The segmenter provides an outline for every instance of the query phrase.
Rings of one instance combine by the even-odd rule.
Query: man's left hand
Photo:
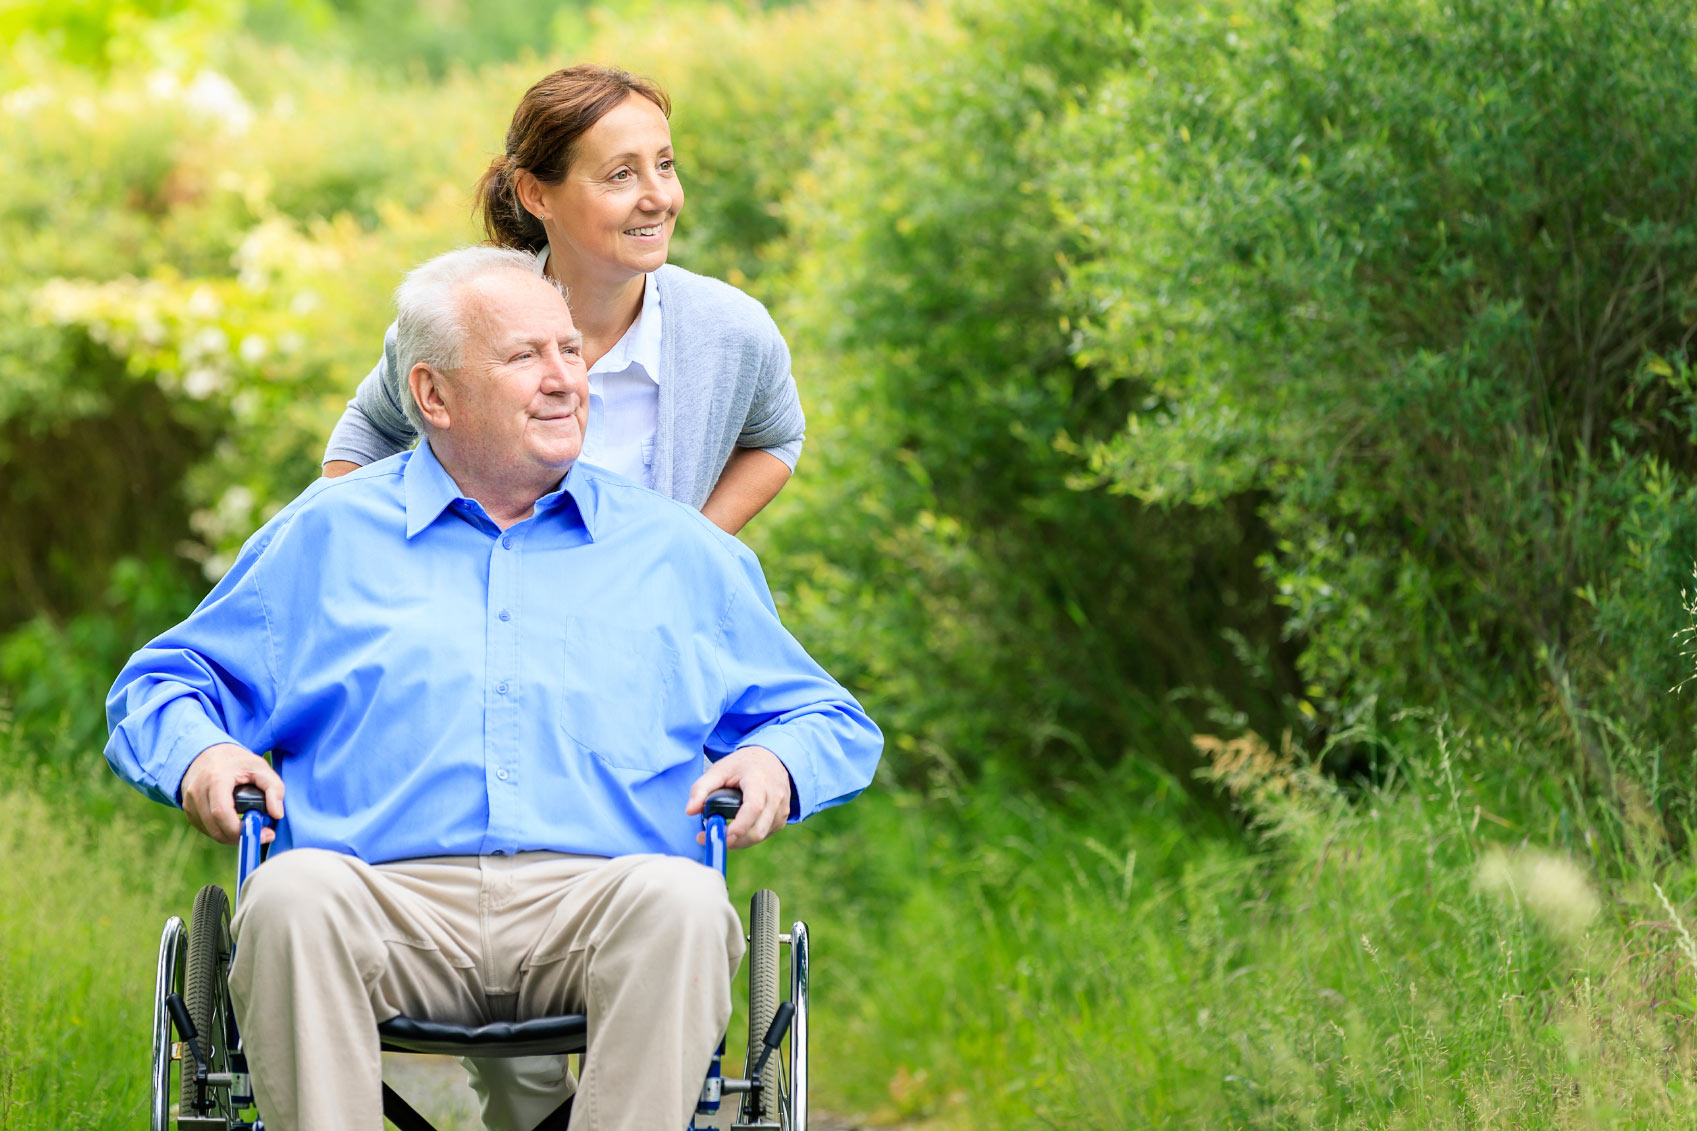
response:
[[[741,748],[713,763],[692,787],[685,813],[699,815],[708,796],[717,789],[736,788],[742,790],[743,800],[737,816],[727,829],[727,846],[733,849],[749,847],[760,842],[787,823],[791,802],[790,778],[787,769],[774,753],[762,747],[749,746]],[[705,833],[697,835],[698,843],[705,843]]]

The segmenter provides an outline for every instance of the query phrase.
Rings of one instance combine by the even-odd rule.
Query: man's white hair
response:
[[[427,423],[410,387],[409,375],[417,364],[424,363],[444,374],[455,372],[462,364],[467,325],[461,305],[461,291],[465,286],[485,276],[510,271],[537,278],[535,255],[511,248],[476,246],[449,251],[422,263],[409,272],[394,294],[397,308],[396,374],[402,386],[401,406],[409,422],[419,435],[425,435]],[[564,290],[552,278],[541,276],[565,296]]]

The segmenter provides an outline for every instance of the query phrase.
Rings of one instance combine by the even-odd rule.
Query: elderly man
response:
[[[231,986],[261,1108],[272,1131],[380,1128],[379,1021],[398,1014],[469,1024],[566,1012],[588,1014],[592,1047],[570,1124],[574,1128],[682,1128],[730,1011],[729,982],[743,951],[740,926],[717,873],[694,862],[700,806],[713,788],[740,786],[746,801],[728,837],[735,848],[854,795],[870,781],[882,740],[855,700],[824,673],[780,625],[754,556],[694,511],[577,459],[589,397],[579,337],[561,294],[520,254],[482,247],[449,253],[414,270],[399,290],[399,351],[425,441],[414,451],[312,486],[252,538],[229,573],[190,618],[135,654],[109,697],[109,760],[120,774],[222,842],[238,836],[231,792],[240,783],[259,785],[278,824],[272,856],[243,892]]]

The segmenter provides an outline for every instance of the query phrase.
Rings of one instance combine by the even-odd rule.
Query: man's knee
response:
[[[740,956],[743,946],[741,924],[729,900],[724,880],[716,871],[684,857],[648,856],[631,869],[621,884],[621,894],[643,918],[654,921],[665,934],[689,938],[703,944],[723,937],[729,955]]]
[[[253,872],[241,893],[240,906],[234,926],[238,938],[244,930],[268,931],[286,924],[302,924],[332,918],[345,920],[366,894],[365,886],[356,870],[359,865],[349,857],[325,850],[302,848],[279,853]]]

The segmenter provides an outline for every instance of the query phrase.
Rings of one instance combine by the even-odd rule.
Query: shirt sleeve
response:
[[[119,675],[106,701],[111,736],[104,752],[114,771],[149,797],[178,806],[180,783],[190,763],[204,750],[218,743],[233,742],[260,753],[269,749],[276,690],[274,643],[257,569],[269,538],[255,536],[233,567],[189,618],[136,652]]]
[[[739,447],[763,450],[781,459],[793,472],[804,443],[805,417],[791,368],[790,353],[775,325],[771,330],[775,341],[762,373],[761,382],[750,405],[748,416],[736,442]]]
[[[883,749],[882,735],[852,695],[829,676],[780,623],[758,564],[745,563],[744,583],[729,597],[724,617],[720,666],[726,682],[725,704],[720,723],[707,744],[708,755],[715,760],[741,747],[758,746],[771,750],[787,768],[794,784],[790,819],[799,820],[852,799],[870,783]]]
[[[401,397],[411,395],[403,386],[396,357],[397,326],[392,323],[386,332],[383,354],[362,382],[329,437],[323,461],[347,460],[364,466],[410,448],[417,441],[417,435],[403,410]]]

